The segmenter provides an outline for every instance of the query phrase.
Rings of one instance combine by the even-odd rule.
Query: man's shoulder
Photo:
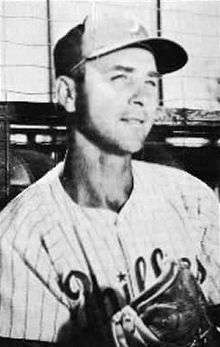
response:
[[[138,174],[144,178],[147,179],[162,180],[162,181],[169,180],[170,178],[175,181],[180,182],[179,179],[182,178],[188,179],[194,181],[195,177],[183,170],[175,167],[157,163],[145,162],[146,161],[133,160],[132,163],[133,167]]]
[[[50,213],[52,201],[51,197],[53,193],[53,186],[55,185],[59,167],[57,167],[51,170],[40,179],[36,182],[31,185],[22,192],[11,201],[7,205],[0,214],[0,236],[5,232],[9,232],[16,229],[16,230],[21,229],[23,230],[32,228],[38,223],[39,225],[45,223]]]
[[[210,187],[205,183],[196,177],[185,171],[181,169],[174,167],[159,164],[140,161],[133,161],[133,165],[134,169],[142,183],[147,185],[152,184],[156,189],[169,192],[174,191],[181,194],[193,196],[193,195],[200,196],[203,198],[207,197],[216,199],[214,193]]]

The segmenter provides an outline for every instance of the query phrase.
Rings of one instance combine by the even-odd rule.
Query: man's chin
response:
[[[121,138],[120,145],[121,143],[121,148],[123,148],[128,152],[132,154],[139,152],[144,146],[145,142],[146,139],[150,131],[150,129],[144,130],[146,131],[131,132],[127,132],[127,137],[125,132],[123,135],[125,135]]]
[[[120,156],[126,156],[130,155],[131,156],[136,153],[140,151],[143,147],[144,146],[144,142],[142,143],[132,142],[128,142],[130,143],[124,143],[107,145],[100,147],[106,152]]]
[[[138,152],[143,148],[145,142],[144,140],[140,142],[138,141],[133,141],[129,142],[126,146],[123,146],[124,152],[128,154],[134,154]]]

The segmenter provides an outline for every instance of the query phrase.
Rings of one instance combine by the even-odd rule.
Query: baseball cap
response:
[[[63,37],[59,40],[54,50],[54,56],[56,72],[56,76],[63,74],[69,74],[85,61],[94,59],[113,52],[119,50],[130,47],[139,47],[143,49],[149,50],[154,54],[159,74],[165,74],[175,71],[183,67],[186,63],[188,59],[187,53],[182,46],[175,42],[165,38],[151,37],[143,24],[134,17],[118,16],[111,17],[106,15],[100,16],[87,16],[83,23],[73,28]]]

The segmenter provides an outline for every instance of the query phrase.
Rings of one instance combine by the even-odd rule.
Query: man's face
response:
[[[138,48],[127,48],[107,55],[95,60],[86,62],[85,75],[84,91],[87,103],[86,108],[87,110],[80,122],[83,133],[99,147],[114,153],[117,152],[121,154],[131,154],[141,149],[150,130],[155,116],[155,112],[157,104],[157,85],[158,75],[153,55],[148,51]]]

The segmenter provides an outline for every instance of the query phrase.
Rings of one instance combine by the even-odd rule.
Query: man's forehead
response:
[[[132,47],[116,51],[100,57],[89,62],[97,68],[103,71],[116,70],[120,70],[124,68],[127,72],[131,72],[136,69],[142,69],[146,70],[157,71],[155,59],[152,53],[148,50],[140,48]]]

